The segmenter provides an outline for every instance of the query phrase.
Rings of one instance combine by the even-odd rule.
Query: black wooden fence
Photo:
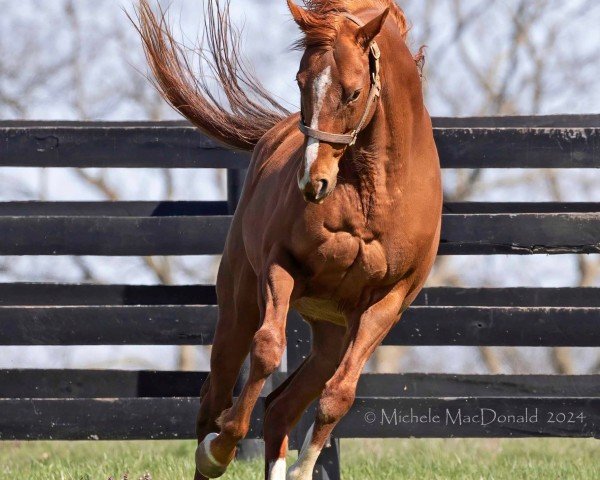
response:
[[[221,202],[0,202],[0,255],[196,255],[221,253],[249,155],[224,149],[183,123],[52,123],[0,122],[0,167],[228,168],[229,199]],[[600,376],[546,376],[370,375],[363,375],[353,409],[335,431],[336,438],[411,437],[501,437],[544,436],[600,437]],[[0,370],[0,439],[158,439],[193,438],[198,392],[206,373],[88,370]],[[167,286],[18,284],[0,284],[0,345],[210,345],[217,317],[214,285]],[[600,288],[512,288],[496,289],[428,288],[384,342],[388,345],[537,346],[600,346]],[[600,168],[600,116],[560,117],[436,119],[435,135],[444,168]],[[447,203],[445,207],[440,255],[518,254],[600,254],[600,203]],[[308,353],[310,342],[308,328],[292,313],[288,328],[288,371]],[[316,476],[331,479],[339,477],[336,441],[321,457]],[[260,405],[255,412],[250,437],[260,437],[262,414]],[[297,447],[311,419],[307,415],[292,437],[292,446]]]

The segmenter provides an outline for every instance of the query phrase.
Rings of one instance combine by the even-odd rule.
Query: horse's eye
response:
[[[361,93],[362,89],[357,89],[348,97],[347,102],[347,103],[351,103],[357,100],[359,97]]]

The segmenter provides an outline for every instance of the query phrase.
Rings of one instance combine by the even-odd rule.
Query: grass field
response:
[[[440,440],[348,441],[342,442],[343,480],[394,479],[445,480],[449,479],[566,480],[579,479],[600,480],[600,441],[593,440],[528,439],[524,440]],[[175,480],[192,478],[194,443],[178,441],[170,442],[0,442],[0,480],[106,480],[110,477],[119,480],[126,474],[129,480],[137,480],[149,472],[151,480]],[[222,479],[227,480],[247,480],[262,479],[262,462],[243,463],[237,461]]]

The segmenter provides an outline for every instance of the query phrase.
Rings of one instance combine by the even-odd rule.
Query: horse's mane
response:
[[[390,16],[395,22],[400,30],[405,41],[410,29],[408,21],[402,9],[396,4],[394,0],[304,0],[305,7],[312,14],[310,17],[310,24],[305,31],[305,37],[298,42],[296,46],[300,49],[317,46],[327,46],[334,42],[338,34],[340,23],[340,13],[354,13],[360,10],[372,8],[382,10],[386,8],[390,8]]]

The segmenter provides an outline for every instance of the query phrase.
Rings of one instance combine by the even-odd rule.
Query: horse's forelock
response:
[[[304,50],[308,48],[327,48],[333,45],[338,36],[340,23],[340,17],[332,13],[316,13],[312,12],[310,22],[303,27],[304,36],[294,44],[294,48],[300,50]]]
[[[310,48],[327,48],[332,46],[337,38],[340,28],[340,14],[347,13],[352,13],[365,8],[390,8],[391,17],[401,31],[402,35],[405,39],[410,29],[409,23],[402,9],[392,0],[304,0],[305,7],[310,14],[307,18],[307,23],[303,29],[304,36],[293,44],[293,48],[301,51]]]
[[[323,37],[324,32],[326,34],[324,39],[331,39],[327,36],[331,33],[325,32],[327,26],[327,22],[334,20],[333,34],[337,35],[339,29],[334,18],[341,13],[354,13],[361,9],[376,8],[384,9],[390,8],[391,17],[395,22],[402,33],[403,37],[406,37],[410,28],[409,23],[403,10],[398,6],[394,0],[303,0],[308,11],[314,14],[315,19],[322,24],[321,29],[316,28],[314,33],[316,38]],[[336,40],[334,35],[333,41]]]

